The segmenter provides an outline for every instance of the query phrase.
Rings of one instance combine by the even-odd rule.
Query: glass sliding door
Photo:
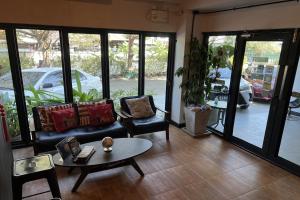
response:
[[[169,37],[146,37],[145,42],[145,86],[144,90],[145,95],[153,95],[156,106],[162,109],[165,109],[166,96],[167,76],[168,64],[169,42]]]
[[[207,102],[212,105],[213,110],[210,115],[210,118],[208,123],[208,127],[212,129],[216,130],[220,133],[224,133],[224,128],[227,105],[229,94],[230,82],[232,73],[232,69],[234,56],[234,52],[236,40],[236,35],[221,35],[219,36],[210,36],[208,39],[208,46],[211,53],[215,56],[221,55],[222,59],[222,65],[215,69],[211,69],[210,73],[212,77],[216,78],[215,82],[212,85],[212,89],[210,94],[208,97]]]
[[[7,46],[6,36],[5,31],[0,29],[0,104],[3,104],[7,115],[7,122],[10,136],[13,142],[14,141],[20,141],[21,139],[20,129],[18,117],[15,97],[15,93],[13,83],[11,72],[11,68],[9,58]]]
[[[292,94],[289,105],[288,112],[285,123],[278,156],[295,164],[299,166],[300,166],[300,137],[299,133],[300,127],[300,63],[299,61],[298,65],[294,83],[292,91]]]
[[[40,105],[44,105],[63,102],[65,101],[64,94],[63,76],[60,45],[59,31],[31,29],[16,29],[19,56],[22,72],[22,77],[25,97],[29,121],[30,129],[34,128],[32,116],[32,107]]]
[[[109,65],[110,87],[110,97],[114,100],[117,110],[119,107],[119,100],[121,97],[138,95],[138,88],[139,66],[139,35],[135,34],[126,34],[108,33],[109,53]]]
[[[276,91],[281,87],[281,79],[283,72],[282,70],[284,66],[280,66],[280,63],[284,63],[282,55],[286,49],[282,47],[287,44],[284,39],[280,39],[280,35],[273,39],[272,38],[268,39],[270,35],[264,35],[256,39],[256,35],[250,39],[246,39],[244,56],[241,62],[243,61],[241,68],[240,84],[237,99],[237,106],[235,116],[233,132],[233,136],[238,139],[249,144],[255,148],[262,149],[267,136],[273,133],[270,133],[274,124],[271,123],[273,117],[271,113],[276,109],[277,104],[273,103],[277,101],[278,96]]]
[[[101,38],[99,34],[89,34],[73,33],[69,33],[69,37],[70,55],[72,79],[73,94],[73,98],[74,102],[83,101],[92,101],[102,99],[102,78],[101,55]]]

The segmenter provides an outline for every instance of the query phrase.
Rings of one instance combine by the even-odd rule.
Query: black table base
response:
[[[127,159],[112,163],[100,165],[101,166],[85,166],[79,167],[81,171],[81,173],[79,177],[74,185],[72,189],[72,192],[76,192],[78,188],[82,183],[85,179],[87,175],[93,173],[111,169],[115,168],[122,167],[130,165],[142,176],[144,176],[144,174],[143,172],[136,162],[134,158],[129,158]]]

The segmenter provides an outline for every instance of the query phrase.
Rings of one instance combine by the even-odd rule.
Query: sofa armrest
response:
[[[160,111],[161,112],[162,112],[166,114],[170,114],[170,112],[163,110],[157,107],[155,108]]]
[[[127,119],[129,117],[124,114],[116,111],[117,115],[121,118],[123,119]]]
[[[128,113],[124,111],[122,111],[120,112],[128,118],[128,119],[132,119],[134,117]]]

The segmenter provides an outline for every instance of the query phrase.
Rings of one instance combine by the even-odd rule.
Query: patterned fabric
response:
[[[51,112],[52,119],[54,123],[55,128],[57,132],[62,132],[77,127],[77,119],[74,108],[70,108],[66,109],[54,111]]]
[[[99,104],[101,105],[97,105],[89,107],[88,109],[90,116],[90,125],[95,126],[101,126],[111,124],[115,122],[115,119],[113,115],[112,109],[112,105],[110,104]]]
[[[72,108],[72,104],[62,104],[64,105],[50,106],[45,107],[41,106],[37,108],[40,119],[40,120],[42,131],[54,131],[56,130],[54,124],[51,114],[52,111],[63,110],[63,109]]]
[[[126,99],[126,103],[130,111],[130,114],[136,119],[150,117],[154,115],[156,113],[154,113],[150,104],[149,97],[147,96],[143,96],[143,97],[131,99]]]
[[[88,108],[97,105],[105,104],[106,102],[104,99],[103,101],[95,102],[81,102],[77,103],[79,118],[79,125],[82,126],[89,126],[91,124],[90,119],[90,114]]]

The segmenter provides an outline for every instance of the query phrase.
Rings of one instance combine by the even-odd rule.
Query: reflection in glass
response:
[[[243,66],[242,69],[242,73],[240,89],[238,99],[242,104],[245,99],[245,104],[247,99],[253,100],[247,107],[239,106],[236,111],[233,135],[245,141],[258,147],[262,148],[269,111],[274,89],[279,67],[279,61],[282,45],[282,41],[247,41],[246,46]],[[247,87],[251,84],[252,91],[250,94]],[[242,87],[243,84],[246,87]]]
[[[101,42],[100,35],[92,34],[84,34],[70,33],[69,36],[70,56],[72,72],[72,76],[73,96],[75,102],[80,101],[90,101],[102,99],[102,83],[101,76],[102,78],[101,63]]]
[[[24,85],[24,91],[30,127],[32,131],[34,127],[32,117],[32,107],[62,102],[64,102],[64,91],[60,44],[59,31],[30,29],[16,29],[17,38],[19,55],[21,64],[23,85]]]
[[[109,63],[110,85],[110,97],[114,100],[117,110],[119,107],[119,100],[121,97],[138,95],[138,68],[139,60],[138,56],[139,48],[139,35],[131,34],[119,34],[112,33],[108,34],[109,46]]]
[[[145,45],[145,95],[153,95],[156,106],[164,110],[165,108],[166,89],[167,73],[168,59],[169,37],[146,37]]]
[[[3,104],[7,115],[7,123],[9,131],[12,141],[17,141],[21,140],[20,130],[18,116],[16,108],[15,95],[14,90],[11,73],[11,69],[10,65],[8,52],[6,39],[5,32],[4,30],[0,30],[0,85],[0,104]]]
[[[300,63],[299,61],[295,80],[294,83],[292,95],[290,102],[288,113],[286,120],[283,134],[282,138],[279,152],[279,156],[298,165],[300,165],[300,143],[299,145],[300,137],[299,133],[300,127]]]

